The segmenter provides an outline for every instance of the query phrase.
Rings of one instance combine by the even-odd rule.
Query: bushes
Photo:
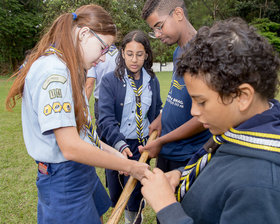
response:
[[[256,19],[251,22],[251,26],[252,25],[257,28],[257,29],[261,35],[267,38],[269,42],[273,45],[276,50],[280,53],[280,24],[275,22],[270,21],[268,18],[263,18],[261,19]]]

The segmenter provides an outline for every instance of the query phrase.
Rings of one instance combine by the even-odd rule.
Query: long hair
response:
[[[152,69],[153,61],[153,56],[152,51],[149,40],[147,36],[143,31],[139,30],[136,30],[129,32],[123,39],[120,49],[119,48],[119,53],[116,59],[116,65],[115,74],[118,78],[122,79],[124,76],[126,67],[125,60],[122,55],[122,51],[124,51],[127,44],[133,41],[137,42],[143,45],[146,53],[147,57],[144,62],[143,66],[149,75],[153,78],[155,74]]]
[[[111,16],[100,6],[92,4],[93,5],[86,5],[81,7],[76,10],[76,18],[73,17],[72,13],[67,13],[63,14],[56,19],[50,28],[47,33],[45,33],[30,54],[24,67],[15,73],[12,77],[16,77],[6,99],[6,109],[11,110],[16,104],[16,100],[23,96],[24,85],[25,79],[32,64],[40,57],[45,54],[46,50],[50,48],[53,44],[62,54],[56,54],[65,62],[71,76],[72,92],[74,104],[74,108],[77,126],[77,130],[80,131],[82,127],[87,121],[87,110],[81,109],[86,107],[86,105],[83,93],[86,77],[86,71],[85,73],[83,58],[80,50],[81,48],[78,39],[73,36],[73,28],[86,26],[98,33],[104,35],[109,35],[116,36],[116,27],[112,20]]]

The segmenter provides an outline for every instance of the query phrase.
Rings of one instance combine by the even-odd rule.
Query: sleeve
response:
[[[185,213],[180,203],[178,202],[176,202],[164,208],[157,213],[157,217],[161,224],[193,224],[193,220]]]
[[[93,67],[89,69],[87,73],[87,78],[95,78],[96,80],[96,67]]]
[[[156,105],[156,117],[159,115],[162,108],[162,102],[160,94],[160,85],[158,80],[156,76],[155,78],[156,92],[156,100],[157,98]]]
[[[266,223],[275,223],[276,220],[280,220],[280,214],[279,210],[280,206],[280,194],[279,190],[257,186],[251,186],[239,189],[232,192],[229,197],[226,201],[221,216],[219,223],[223,224],[228,223],[234,224],[247,223],[261,224]]]
[[[38,113],[38,119],[42,135],[46,132],[57,128],[71,126],[76,126],[76,122],[74,112],[74,105],[72,95],[71,81],[66,72],[58,71],[51,71],[46,75],[42,77],[42,85],[38,85],[35,92],[32,93],[33,100],[37,102],[33,105],[37,107],[33,109]]]
[[[107,73],[102,79],[100,89],[98,105],[99,114],[99,118],[98,122],[101,133],[101,138],[105,140],[110,146],[115,147],[117,144],[117,148],[120,152],[124,149],[124,145],[126,144],[125,140],[125,136],[120,132],[119,124],[116,118],[116,109],[115,111],[116,97],[119,95],[116,91],[116,83],[112,82],[115,80],[109,78],[114,74],[112,73]]]

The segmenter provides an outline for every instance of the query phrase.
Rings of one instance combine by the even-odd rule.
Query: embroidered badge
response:
[[[67,80],[64,76],[56,74],[54,74],[52,75],[46,79],[44,83],[43,84],[42,88],[45,90],[46,90],[50,83],[51,84],[53,82],[58,82],[64,84]]]
[[[40,162],[38,164],[38,171],[43,174],[46,175],[48,175],[48,168],[47,164]]]
[[[174,87],[180,90],[182,90],[185,85],[180,85],[178,81],[176,80],[174,80],[173,85]]]
[[[71,104],[69,102],[65,102],[64,104],[63,102],[63,109],[66,113],[70,113],[71,111]]]
[[[114,56],[118,51],[119,50],[115,47],[117,46],[110,46],[108,53],[110,56]]]
[[[61,89],[55,88],[57,89],[53,89],[49,90],[49,95],[50,99],[58,98],[62,98],[62,94]]]
[[[44,107],[44,111],[43,112],[46,116],[52,113],[52,108],[49,104],[45,106]]]
[[[52,109],[53,109],[55,113],[57,113],[61,112],[62,108],[61,104],[59,102],[55,102],[54,104],[53,102]]]

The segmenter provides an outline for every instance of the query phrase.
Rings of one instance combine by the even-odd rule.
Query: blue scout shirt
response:
[[[136,105],[135,94],[132,87],[129,79],[127,75],[127,71],[125,71],[125,75],[124,78],[127,84],[126,92],[125,97],[122,118],[120,128],[120,132],[124,135],[126,139],[137,139],[136,126],[135,113]],[[152,102],[152,91],[149,82],[151,78],[149,74],[147,73],[145,69],[142,69],[141,76],[143,79],[143,83],[141,99],[141,105],[143,117],[143,131],[144,137],[148,136],[149,132],[148,125],[149,127],[150,123],[147,117],[147,114]]]
[[[192,102],[186,87],[184,81],[183,77],[176,76],[176,66],[177,58],[181,55],[182,51],[181,47],[177,47],[174,53],[173,58],[173,62],[174,66],[172,80],[170,89],[162,112],[162,116],[161,120],[162,124],[162,136],[174,130],[192,118],[191,111]],[[160,155],[167,159],[177,161],[184,161],[191,157],[196,151],[202,147],[205,142],[211,137],[210,131],[206,130],[190,138],[174,142],[169,143],[164,145],[161,150]]]
[[[55,54],[47,56],[43,56],[33,63],[26,77],[25,82],[22,103],[22,119],[23,135],[26,147],[29,154],[32,158],[38,161],[50,163],[58,163],[67,161],[60,150],[55,137],[53,130],[61,127],[76,126],[74,110],[74,105],[72,95],[71,79],[66,66]],[[83,130],[81,132],[81,138],[87,142],[92,143]]]
[[[135,107],[131,104],[126,106],[132,107],[127,109],[124,108],[125,101],[127,92],[127,85],[130,85],[126,79],[121,80],[115,76],[114,72],[111,72],[104,75],[101,83],[100,94],[100,98],[98,104],[100,114],[98,122],[100,126],[101,132],[101,138],[106,140],[107,143],[115,148],[120,151],[124,148],[126,138],[120,130],[122,119],[126,116],[131,116],[129,115],[122,115],[125,113],[131,113],[132,115],[132,110],[135,110]],[[147,122],[152,122],[158,115],[162,107],[162,102],[160,96],[160,88],[158,80],[156,77],[149,79],[149,83],[147,85],[149,91],[147,91],[148,95],[144,97],[148,97],[151,90],[151,102],[148,111],[142,114],[146,114]],[[142,74],[147,73],[142,68]],[[133,120],[135,120],[135,115],[133,112]],[[134,92],[131,96],[135,97]],[[147,104],[144,106],[148,108]],[[142,101],[145,100],[141,97]],[[148,101],[145,103],[149,103]]]

